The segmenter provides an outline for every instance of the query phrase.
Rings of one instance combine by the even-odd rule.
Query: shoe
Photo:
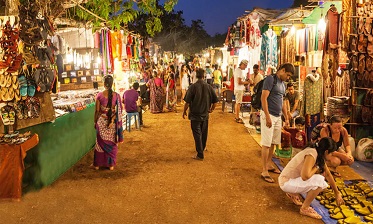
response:
[[[199,161],[203,161],[205,159],[198,156],[195,156],[193,157],[192,158]]]
[[[286,193],[286,196],[290,199],[291,199],[294,204],[300,206],[303,204],[298,195],[293,195],[289,193]]]
[[[318,219],[322,219],[322,216],[315,211],[312,207],[307,207],[309,208],[301,208],[300,210],[300,214],[303,215],[308,216],[312,218]]]
[[[261,174],[261,178],[265,181],[269,183],[274,183],[275,182],[273,178],[268,175],[269,176],[265,176]]]
[[[237,123],[244,124],[243,120],[240,118],[235,118],[235,120]]]

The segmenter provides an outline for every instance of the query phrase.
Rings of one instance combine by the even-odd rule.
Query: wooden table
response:
[[[26,152],[37,145],[39,142],[39,138],[37,134],[35,134],[29,139],[21,144],[12,144],[14,145],[2,144],[0,146],[0,199],[9,199],[20,200],[22,196],[22,179],[24,168],[24,164],[23,160],[26,156]]]

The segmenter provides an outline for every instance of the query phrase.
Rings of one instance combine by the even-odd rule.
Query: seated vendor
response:
[[[304,149],[306,146],[306,135],[304,129],[305,131],[305,118],[300,116],[295,119],[295,128],[291,128],[285,127],[284,129],[291,134],[291,143],[293,148],[302,149]]]
[[[123,101],[124,107],[127,113],[139,112],[139,120],[140,126],[143,126],[142,114],[141,97],[139,97],[138,88],[139,90],[139,84],[140,83],[136,82],[133,84],[133,88],[124,92],[123,97]]]
[[[354,158],[352,155],[347,129],[343,127],[341,116],[335,115],[329,119],[329,124],[320,130],[320,137],[322,138],[326,137],[330,137],[336,142],[338,147],[338,151],[331,153],[326,156],[326,163],[330,169],[332,174],[337,177],[341,176],[336,170],[339,165],[350,165],[354,162]],[[342,143],[343,145],[345,147],[342,147]]]
[[[293,119],[298,116],[299,116],[299,107],[298,109],[299,104],[299,100],[300,96],[298,91],[295,91],[293,83],[289,82],[287,85],[287,92],[284,99],[289,102],[288,115],[290,122],[291,127],[293,124]]]

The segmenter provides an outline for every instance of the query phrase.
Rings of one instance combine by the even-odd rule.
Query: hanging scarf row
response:
[[[94,42],[95,48],[98,48],[102,59],[101,68],[104,75],[114,72],[114,59],[116,58],[120,61],[127,59],[138,59],[142,57],[143,41],[141,38],[134,36],[130,34],[126,34],[122,31],[112,31],[108,29],[103,29],[95,32]]]

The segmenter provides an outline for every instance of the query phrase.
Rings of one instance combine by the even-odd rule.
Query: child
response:
[[[303,117],[297,117],[295,120],[295,128],[285,128],[285,130],[291,134],[291,143],[293,148],[304,149],[306,146],[306,135],[304,130],[305,126],[305,118]]]

